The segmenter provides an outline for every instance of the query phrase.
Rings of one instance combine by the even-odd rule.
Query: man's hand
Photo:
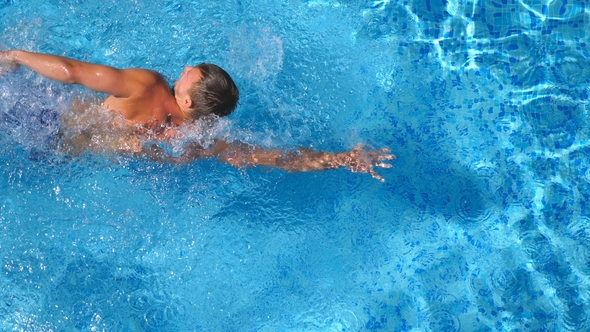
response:
[[[14,59],[12,51],[0,51],[0,77],[1,77],[19,68],[19,66]]]
[[[0,62],[3,63],[14,62],[13,56],[11,51],[0,51]]]
[[[362,146],[358,146],[351,151],[336,154],[335,158],[338,165],[344,167],[353,172],[369,173],[374,178],[382,182],[386,181],[372,168],[376,167],[387,168],[391,168],[392,165],[383,161],[393,160],[397,157],[391,153],[390,149],[386,148],[382,149],[369,151],[364,149]]]

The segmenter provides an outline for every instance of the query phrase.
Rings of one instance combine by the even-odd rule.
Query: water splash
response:
[[[248,27],[244,26],[238,29],[239,33],[235,34],[230,37],[230,65],[233,70],[240,73],[246,78],[253,83],[260,86],[265,85],[272,81],[281,70],[283,66],[284,51],[282,39],[268,27]]]

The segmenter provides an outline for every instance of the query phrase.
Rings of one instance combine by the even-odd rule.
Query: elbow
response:
[[[78,78],[76,74],[76,72],[72,65],[67,64],[63,64],[60,69],[62,73],[62,79],[61,81],[66,84],[74,84],[78,83]]]

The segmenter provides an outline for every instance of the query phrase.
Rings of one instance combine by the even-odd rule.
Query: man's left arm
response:
[[[21,65],[27,67],[41,75],[50,79],[56,81],[66,84],[79,84],[95,91],[121,97],[128,97],[143,90],[147,81],[154,75],[152,72],[141,69],[118,69],[113,67],[85,62],[72,59],[65,57],[48,54],[29,52],[21,50],[11,50],[9,51],[0,51],[0,63],[16,66]]]

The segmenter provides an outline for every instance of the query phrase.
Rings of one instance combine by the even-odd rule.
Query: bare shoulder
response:
[[[146,83],[154,83],[158,82],[162,80],[162,75],[155,71],[146,69],[136,68],[131,68],[127,69],[122,69],[121,72],[125,75],[127,79],[134,79]]]
[[[125,79],[128,83],[132,83],[134,87],[134,93],[129,96],[142,96],[153,93],[153,89],[162,89],[169,90],[168,84],[164,78],[161,74],[155,71],[146,69],[134,68],[128,69],[122,69],[121,71]]]

